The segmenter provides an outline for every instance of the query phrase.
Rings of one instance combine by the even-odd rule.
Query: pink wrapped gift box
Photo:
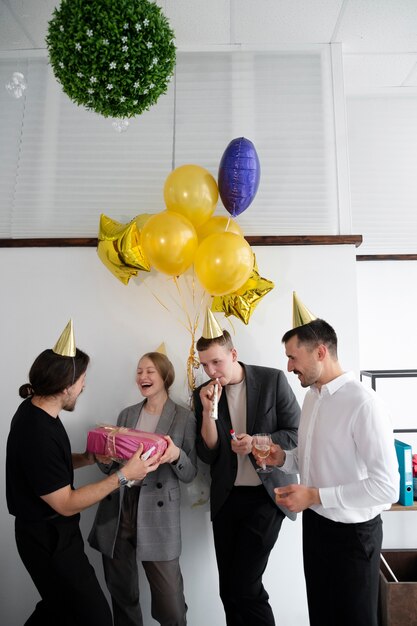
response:
[[[143,455],[153,447],[155,448],[150,455],[163,454],[167,447],[167,442],[161,435],[128,428],[108,425],[104,425],[89,431],[87,438],[87,451],[92,453],[110,457],[115,460],[128,459],[135,453],[141,444],[143,444]]]

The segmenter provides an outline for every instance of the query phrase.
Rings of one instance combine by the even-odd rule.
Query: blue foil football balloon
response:
[[[239,215],[246,210],[253,200],[258,190],[260,179],[260,162],[255,148],[252,142],[244,137],[240,137],[232,140],[227,147],[220,161],[218,177],[218,186],[221,199],[228,212],[234,217]]]

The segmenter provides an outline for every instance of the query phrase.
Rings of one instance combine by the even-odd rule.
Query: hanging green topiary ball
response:
[[[62,0],[49,23],[46,42],[53,71],[63,90],[76,104],[84,106],[106,117],[129,118],[140,114],[156,103],[160,95],[166,92],[175,67],[175,53],[174,34],[160,8],[150,0]]]

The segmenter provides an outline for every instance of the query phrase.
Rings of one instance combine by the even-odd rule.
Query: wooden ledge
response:
[[[352,244],[358,247],[362,244],[363,239],[361,235],[347,235],[303,236],[249,236],[245,237],[250,245],[258,246],[278,246],[311,245],[341,245]]]
[[[313,245],[353,245],[358,248],[362,243],[363,239],[361,235],[318,235],[310,236],[306,235],[268,236],[270,235],[258,236],[246,236],[245,238],[251,246],[290,246]],[[0,238],[0,248],[63,247],[97,247],[98,243],[98,238],[76,237],[78,238],[26,238],[22,239]],[[390,261],[394,260],[403,261],[417,261],[417,254],[378,254],[374,255],[356,255],[356,261]]]
[[[33,238],[29,239],[0,239],[0,248],[19,248],[42,247],[97,247],[98,242],[98,238]]]
[[[307,245],[343,245],[350,244],[356,247],[360,246],[362,242],[362,235],[321,235],[319,236],[249,236],[245,237],[249,244],[253,246],[284,246]],[[98,242],[98,238],[43,238],[31,239],[0,239],[0,248],[54,247],[97,247]]]
[[[417,260],[417,254],[378,254],[374,255],[357,255],[356,258],[357,261],[401,261],[413,261]]]
[[[402,505],[398,503],[392,505],[390,509],[386,512],[395,511],[405,512],[412,511],[417,511],[417,502],[415,499],[413,505],[407,506]]]

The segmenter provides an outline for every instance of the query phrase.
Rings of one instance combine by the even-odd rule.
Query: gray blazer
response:
[[[180,511],[180,489],[179,480],[187,483],[193,480],[197,472],[197,460],[195,447],[196,425],[194,413],[168,399],[164,406],[155,432],[163,435],[167,434],[181,450],[179,459],[175,465],[163,464],[154,472],[149,473],[143,481],[140,488],[137,518],[137,558],[141,561],[162,561],[176,559],[181,552]],[[90,545],[109,557],[113,556],[115,543],[120,520],[121,504],[124,491],[127,487],[123,487],[104,498],[99,504],[94,523],[88,538]],[[134,428],[144,402],[125,408],[119,415],[117,425]],[[118,464],[114,463],[109,466],[98,464],[103,472],[109,473],[117,470]]]

